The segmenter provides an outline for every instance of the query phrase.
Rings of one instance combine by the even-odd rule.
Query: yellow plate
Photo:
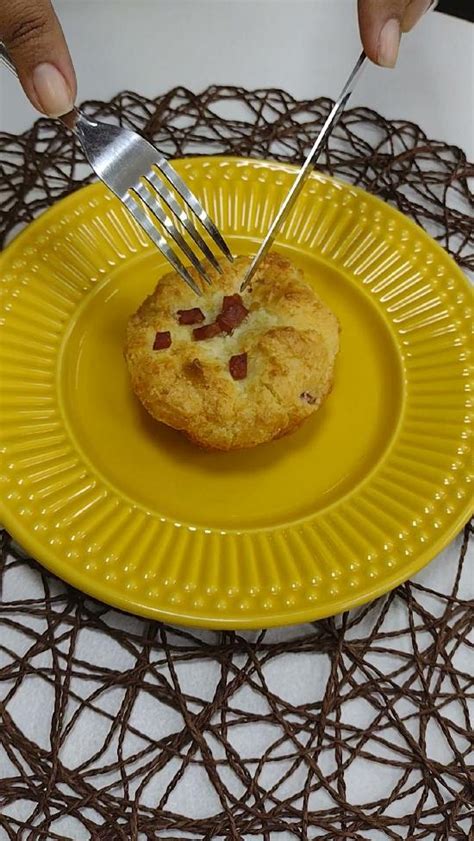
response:
[[[3,254],[0,265],[1,520],[16,538],[48,568],[87,593],[128,611],[163,620],[204,626],[253,628],[317,619],[370,600],[408,578],[443,548],[468,518],[473,500],[468,486],[470,461],[469,340],[472,294],[467,280],[446,253],[417,226],[380,201],[351,186],[321,175],[313,176],[276,247],[304,269],[309,280],[340,319],[342,330],[334,390],[321,411],[294,436],[243,453],[209,454],[194,447],[180,435],[150,420],[131,394],[122,352],[126,320],[168,267],[133,224],[119,203],[100,185],[88,186],[61,202],[28,227]],[[247,160],[209,158],[177,162],[177,168],[208,207],[236,253],[253,253],[295,176],[293,167]]]

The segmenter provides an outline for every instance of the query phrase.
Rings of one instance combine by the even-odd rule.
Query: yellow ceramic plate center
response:
[[[340,319],[342,329],[335,388],[323,408],[295,435],[252,450],[230,453],[211,453],[198,449],[182,435],[150,419],[132,393],[122,351],[127,319],[154,287],[160,274],[169,269],[155,254],[138,257],[114,272],[85,298],[64,340],[59,378],[66,421],[79,446],[112,487],[153,513],[186,524],[229,529],[280,525],[307,517],[353,489],[379,461],[394,434],[402,406],[402,366],[388,327],[365,291],[318,258],[302,258],[296,251],[288,250],[288,255],[305,270],[306,276]],[[247,243],[228,239],[234,253],[244,253]]]
[[[177,433],[159,425],[146,415],[132,394],[122,352],[127,319],[168,268],[115,199],[99,184],[77,192],[33,223],[6,251],[0,263],[0,402],[2,521],[37,558],[74,585],[119,607],[157,618],[216,627],[257,627],[318,618],[366,601],[405,579],[437,553],[470,515],[470,326],[472,295],[464,276],[445,253],[416,226],[379,201],[350,186],[319,175],[312,177],[276,247],[305,270],[306,278],[338,316],[342,330],[334,389],[321,410],[297,434],[253,450],[227,454],[202,452]],[[178,169],[211,212],[237,255],[254,252],[295,175],[292,167],[233,159],[203,159],[178,162]]]

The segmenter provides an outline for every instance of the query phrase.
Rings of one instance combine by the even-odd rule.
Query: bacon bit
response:
[[[220,325],[216,322],[193,329],[193,336],[194,340],[198,341],[207,339],[215,337],[221,333],[221,329]]]
[[[205,319],[204,315],[200,308],[193,308],[186,310],[177,310],[178,320],[179,325],[191,325],[198,324],[202,323]]]
[[[300,398],[306,402],[311,405],[314,405],[316,402],[316,397],[314,397],[311,393],[307,392],[303,392],[300,396]]]
[[[169,348],[171,345],[171,333],[168,331],[161,332],[157,332],[155,338],[153,346],[153,350],[161,350]]]
[[[234,329],[240,325],[247,316],[249,312],[245,306],[239,294],[235,294],[231,296],[224,296],[221,314],[217,317],[217,321],[221,327],[222,331],[228,333],[232,333]]]
[[[244,353],[237,355],[232,356],[229,362],[229,370],[231,375],[234,380],[241,380],[246,378],[247,374],[247,354],[245,351]]]
[[[222,311],[226,311],[231,305],[238,303],[242,303],[242,297],[237,293],[229,296],[223,296],[223,302]]]

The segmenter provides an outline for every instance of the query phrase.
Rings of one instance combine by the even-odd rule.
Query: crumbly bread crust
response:
[[[337,319],[305,281],[302,272],[288,260],[272,252],[263,262],[249,288],[242,293],[242,300],[250,313],[231,335],[222,334],[199,342],[193,339],[193,326],[179,324],[177,312],[198,306],[205,315],[205,324],[214,322],[222,309],[223,296],[238,293],[249,259],[240,257],[220,275],[207,266],[213,285],[205,288],[199,300],[174,272],[166,275],[129,321],[125,351],[133,390],[149,413],[157,420],[183,432],[198,445],[211,449],[226,450],[251,447],[290,433],[318,409],[332,388],[335,360],[339,345],[339,328]],[[229,371],[230,358],[243,353],[247,354],[247,376],[235,381]],[[156,333],[167,331],[171,333],[172,347],[153,351]]]

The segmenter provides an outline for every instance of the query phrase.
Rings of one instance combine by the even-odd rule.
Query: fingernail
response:
[[[414,0],[409,6],[403,18],[402,27],[404,32],[410,31],[421,18],[435,3],[431,0]]]
[[[48,115],[53,117],[57,117],[69,112],[73,107],[73,99],[68,85],[64,77],[61,73],[54,65],[47,63],[42,63],[35,68],[32,79],[36,95],[43,111]]]
[[[386,22],[381,31],[379,39],[377,60],[380,65],[391,68],[395,66],[398,54],[401,34],[400,25],[398,19],[391,19]]]

